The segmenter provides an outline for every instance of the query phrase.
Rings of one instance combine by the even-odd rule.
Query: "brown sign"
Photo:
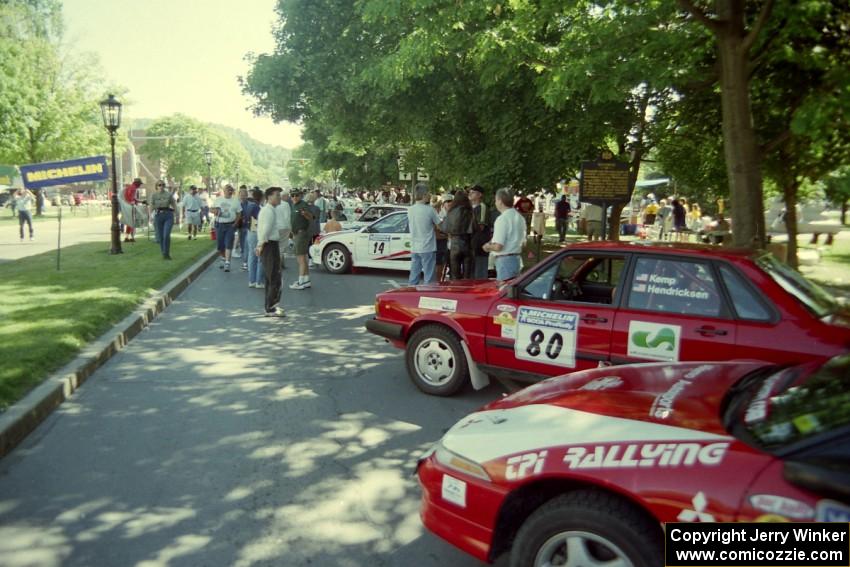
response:
[[[630,173],[628,164],[620,161],[603,159],[598,161],[582,162],[579,195],[580,201],[584,202],[613,204],[618,203],[625,203],[630,200],[632,189],[629,182]]]

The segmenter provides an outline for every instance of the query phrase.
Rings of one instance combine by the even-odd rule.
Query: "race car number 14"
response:
[[[521,307],[518,312],[516,336],[514,346],[515,358],[523,360],[574,368],[576,364],[576,348],[579,314],[575,313],[527,307]]]

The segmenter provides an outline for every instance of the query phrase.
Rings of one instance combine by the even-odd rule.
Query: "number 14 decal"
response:
[[[373,241],[373,247],[372,254],[375,255],[384,254],[386,242],[382,241]]]

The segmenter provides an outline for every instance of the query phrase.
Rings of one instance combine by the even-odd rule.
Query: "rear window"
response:
[[[757,263],[777,284],[803,304],[809,310],[818,317],[824,317],[837,311],[839,307],[837,303],[826,291],[771,255],[766,254],[757,259]]]
[[[754,386],[748,403],[743,409],[744,424],[750,434],[764,447],[778,448],[802,441],[817,435],[850,426],[850,355],[844,355],[832,359],[812,374],[801,378],[797,374],[798,370],[794,368],[779,370]]]

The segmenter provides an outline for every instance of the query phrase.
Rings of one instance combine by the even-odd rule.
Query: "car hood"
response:
[[[485,280],[455,280],[447,282],[430,284],[425,284],[414,286],[406,286],[393,291],[404,293],[414,292],[441,293],[456,293],[460,294],[479,293],[488,293],[500,290],[503,286],[504,282],[493,279],[487,279]]]
[[[729,435],[721,423],[720,406],[727,388],[749,373],[764,367],[765,363],[737,362],[733,363],[660,363],[601,368],[549,379],[490,404],[460,421],[444,436],[443,443],[446,448],[478,462],[485,462],[506,455],[548,447],[588,444],[639,442],[729,440]]]

